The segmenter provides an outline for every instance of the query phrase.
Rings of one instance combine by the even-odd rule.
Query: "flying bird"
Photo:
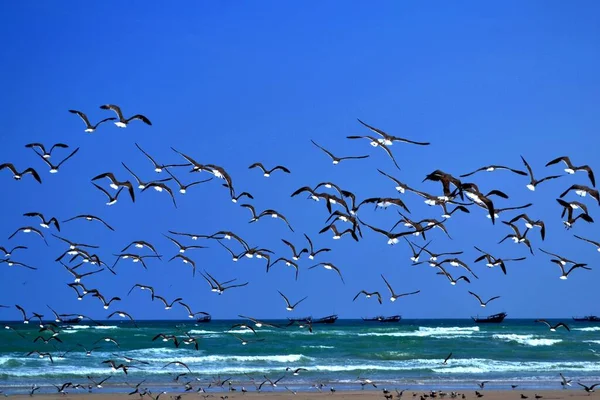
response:
[[[4,169],[8,169],[12,172],[14,180],[21,180],[25,175],[30,174],[31,174],[34,179],[39,183],[41,184],[42,182],[40,177],[36,170],[32,168],[28,168],[22,171],[23,172],[18,172],[17,170],[12,163],[2,163],[4,164],[0,164],[0,171]]]
[[[311,141],[313,144],[324,152],[331,158],[334,165],[338,164],[342,161],[344,160],[357,159],[364,159],[369,157],[369,155],[359,156],[355,156],[337,157],[327,150],[312,140]]]
[[[557,175],[544,177],[543,179],[538,180],[534,178],[533,172],[530,166],[524,158],[522,155],[521,158],[524,164],[528,171],[528,174],[530,178],[530,182],[526,186],[529,190],[534,191],[535,191],[537,186],[543,182],[549,180],[558,178],[562,177]]]
[[[38,155],[46,159],[51,157],[52,153],[55,148],[68,148],[69,146],[63,143],[57,143],[52,146],[49,151],[46,151],[46,150],[45,146],[41,143],[30,143],[25,145],[26,148],[30,148]],[[37,150],[38,148],[41,152],[41,153]]]
[[[578,171],[582,171],[587,172],[590,181],[595,188],[595,179],[594,174],[592,170],[588,165],[578,166],[574,166],[571,161],[569,157],[563,156],[550,161],[546,165],[546,167],[556,164],[562,161],[566,167],[564,171],[569,174],[574,174]]]
[[[37,217],[41,220],[40,225],[42,228],[49,229],[50,225],[53,224],[60,233],[60,226],[58,220],[54,217],[53,217],[48,220],[47,221],[43,214],[36,212],[27,212],[29,213],[24,213],[23,216],[30,217]]]
[[[114,174],[110,172],[106,172],[108,173],[103,173],[96,176],[91,181],[99,180],[105,178],[106,178],[111,182],[109,186],[115,190],[117,190],[122,187],[127,188],[129,192],[132,202],[135,202],[135,196],[134,192],[133,185],[130,181],[120,181],[116,178]]]
[[[381,276],[390,292],[391,298],[390,296],[390,301],[393,302],[397,300],[398,298],[402,297],[416,294],[420,293],[420,290],[415,291],[413,292],[401,294],[396,294],[391,286],[382,273]]]
[[[42,159],[50,168],[49,172],[53,174],[59,172],[59,170],[60,166],[66,162],[66,161],[72,157],[79,151],[79,147],[78,147],[71,153],[68,156],[62,160],[56,165],[53,164],[49,159],[44,157],[41,154],[40,156]]]
[[[490,166],[485,166],[478,169],[472,172],[465,174],[459,176],[462,178],[467,177],[472,175],[478,172],[483,171],[492,172],[498,170],[507,170],[519,175],[525,176],[529,175],[526,172],[508,167],[499,165],[488,165]]]
[[[542,323],[546,325],[550,328],[550,331],[555,332],[559,327],[563,327],[568,331],[570,331],[570,329],[565,323],[561,322],[558,323],[554,325],[551,325],[547,320],[543,319],[538,319],[533,322],[537,322]]]
[[[389,146],[393,145],[393,142],[400,142],[412,144],[425,146],[431,144],[428,142],[419,142],[410,140],[403,138],[390,135],[383,131],[370,125],[369,125],[357,118],[358,122],[383,138],[377,140],[379,144],[383,144]]]
[[[75,110],[68,110],[69,112],[77,115],[82,119],[86,126],[85,132],[87,133],[91,133],[95,131],[98,127],[100,125],[105,122],[110,121],[116,120],[116,118],[112,117],[103,119],[94,125],[91,124],[87,116],[83,112]]]
[[[100,105],[101,109],[114,111],[117,114],[118,120],[115,124],[117,127],[124,128],[133,120],[140,120],[148,125],[152,125],[149,119],[143,115],[139,114],[133,115],[132,117],[125,119],[123,115],[119,106],[110,104]]]
[[[286,303],[286,310],[289,311],[293,311],[298,304],[305,300],[308,296],[306,296],[292,305],[289,301],[288,299],[282,292],[278,291],[278,292],[283,298]]]
[[[269,170],[264,167],[262,163],[258,162],[249,166],[249,169],[258,168],[262,170],[263,172],[263,176],[265,177],[269,177],[274,171],[279,170],[280,170],[288,174],[292,172],[287,168],[283,166],[279,165],[276,166]]]
[[[479,302],[481,307],[486,307],[488,303],[492,301],[493,300],[500,298],[500,296],[496,296],[492,297],[486,301],[485,302],[476,294],[470,291],[467,292],[469,293],[476,298]]]

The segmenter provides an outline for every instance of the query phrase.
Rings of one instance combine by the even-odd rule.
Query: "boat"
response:
[[[312,320],[312,324],[331,324],[335,323],[338,318],[338,316],[336,315],[331,315],[325,317],[314,320]]]
[[[588,315],[590,316],[578,317],[573,317],[573,320],[577,322],[600,322],[600,317],[593,315]]]
[[[508,313],[503,312],[482,318],[476,317],[472,317],[475,323],[500,323],[504,320]]]
[[[199,323],[206,323],[210,322],[212,318],[211,315],[207,314],[201,317],[196,319],[196,322]]]
[[[387,323],[398,322],[402,319],[400,315],[395,315],[393,316],[386,317],[382,316],[377,316],[373,318],[361,318],[366,322],[376,322]]]

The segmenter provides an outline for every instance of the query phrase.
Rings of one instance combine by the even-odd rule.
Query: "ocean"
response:
[[[0,389],[6,393],[20,393],[35,384],[43,387],[41,391],[56,392],[52,384],[72,383],[89,384],[87,376],[99,380],[111,375],[103,390],[122,392],[130,391],[129,387],[145,379],[144,387],[159,387],[168,390],[181,390],[185,382],[192,381],[193,389],[206,388],[213,380],[230,378],[233,386],[251,391],[267,377],[274,380],[284,377],[275,388],[265,384],[261,390],[317,390],[312,386],[318,382],[343,390],[361,390],[358,378],[367,378],[375,382],[378,388],[441,389],[476,389],[476,382],[488,380],[487,389],[510,389],[510,384],[518,384],[523,389],[560,389],[559,372],[576,381],[595,382],[600,380],[600,324],[565,321],[572,328],[569,332],[561,328],[552,333],[545,325],[529,320],[506,320],[502,323],[477,325],[471,320],[403,320],[397,323],[365,322],[361,320],[341,320],[329,325],[314,324],[313,334],[297,326],[278,328],[266,327],[256,328],[257,334],[239,327],[230,330],[232,325],[246,321],[214,320],[208,323],[197,323],[186,321],[137,321],[138,328],[129,323],[102,322],[102,326],[84,323],[63,328],[58,336],[63,342],[33,343],[40,327],[32,320],[29,326],[19,322],[5,324],[17,330],[3,329],[0,333]],[[173,334],[184,339],[184,331],[199,339],[199,350],[183,343],[176,349],[172,341],[151,340],[158,333]],[[127,364],[121,355],[150,363],[148,365],[132,362],[127,376],[120,370],[115,372],[101,361],[110,359]],[[176,374],[188,372],[184,367],[174,365],[163,367],[171,361],[182,361],[192,371],[175,383]],[[36,355],[26,356],[32,350],[52,353],[54,362]],[[307,368],[295,376],[285,368]],[[120,348],[111,342],[101,341],[106,337],[115,338]],[[88,356],[79,344],[88,349],[99,347]],[[250,341],[245,346],[235,335]],[[452,356],[444,366],[443,361],[451,352]],[[287,321],[269,321],[284,326]]]

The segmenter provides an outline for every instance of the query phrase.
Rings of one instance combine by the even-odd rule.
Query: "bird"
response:
[[[587,172],[590,181],[595,188],[595,179],[594,174],[592,170],[588,165],[578,166],[574,166],[568,156],[562,156],[547,162],[546,167],[556,164],[562,161],[568,167],[563,170],[569,174],[574,174],[578,171],[583,171]]]
[[[43,358],[48,357],[48,358],[52,364],[54,363],[53,360],[51,353],[47,352],[32,351],[28,353],[27,356],[30,356],[34,354],[37,354],[39,358]],[[38,388],[36,390],[40,388],[38,386]]]
[[[529,229],[532,229],[537,226],[541,229],[540,232],[542,240],[545,240],[545,233],[546,231],[544,222],[541,220],[534,220],[530,218],[527,214],[521,214],[517,216],[508,221],[509,224],[513,224],[518,221],[522,219],[525,221],[525,227]]]
[[[379,169],[377,169],[379,173],[385,176],[391,180],[396,184],[395,188],[398,192],[402,194],[406,192],[407,190],[411,191],[414,189],[412,189],[407,185],[403,183],[396,178],[390,175]]]
[[[584,197],[589,194],[593,198],[597,201],[600,206],[600,198],[599,191],[583,185],[574,184],[566,190],[560,195],[561,199],[571,191],[574,190],[577,195],[581,197]]]
[[[168,363],[163,366],[163,369],[171,365],[175,365],[183,367],[187,369],[190,374],[192,372],[188,366],[188,365],[183,362],[179,361],[173,361]]]
[[[340,162],[344,160],[357,159],[364,159],[369,157],[369,155],[357,156],[355,156],[337,157],[327,150],[312,140],[310,141],[317,147],[327,154],[332,160],[333,164],[336,165],[340,163]]]
[[[225,290],[238,287],[242,287],[246,286],[250,282],[246,282],[242,284],[237,284],[226,286],[224,286],[236,280],[236,279],[231,280],[223,282],[219,282],[207,272],[205,271],[203,272],[207,275],[202,274],[202,275],[211,287],[211,291],[218,293],[219,295],[224,294]]]
[[[198,315],[200,314],[205,315],[209,315],[209,314],[203,311],[195,312],[193,312],[190,306],[185,303],[181,302],[183,301],[178,301],[179,304],[185,308],[188,312],[188,317],[191,319],[195,318],[197,314]]]
[[[179,302],[184,299],[182,298],[177,298],[171,302],[168,302],[164,297],[157,295],[156,295],[154,297],[162,301],[165,307],[165,310],[170,310],[176,302]]]
[[[479,168],[472,172],[458,176],[462,178],[470,176],[478,172],[483,171],[492,172],[498,170],[507,170],[519,175],[526,176],[527,176],[527,172],[500,165],[490,165]]]
[[[550,328],[550,331],[555,332],[559,327],[563,327],[568,331],[570,331],[570,329],[565,323],[561,322],[558,323],[554,325],[551,325],[547,320],[543,319],[537,319],[533,322],[537,322],[542,323],[546,325]]]
[[[66,161],[72,157],[79,151],[79,147],[78,147],[65,158],[55,165],[47,158],[46,158],[41,155],[40,156],[42,159],[50,168],[49,172],[53,174],[58,173],[59,171],[60,166],[66,162]]]
[[[267,265],[268,270],[279,262],[282,261],[286,263],[286,266],[290,266],[294,268],[295,270],[295,280],[299,279],[298,278],[299,268],[298,264],[291,260],[287,259],[283,257],[277,258],[274,262],[269,265]]]
[[[328,252],[332,250],[328,248],[323,248],[315,251],[312,241],[305,233],[304,236],[308,242],[309,243],[309,247],[307,250],[309,260],[313,260],[319,253],[324,252]]]
[[[352,135],[345,138],[350,139],[366,139],[370,140],[370,144],[374,147],[378,147],[384,150],[389,157],[390,157],[396,167],[396,168],[400,170],[400,168],[396,161],[396,160],[391,151],[387,146],[387,145],[378,141],[379,140],[371,136],[369,136]]]
[[[561,275],[558,279],[564,280],[568,279],[568,275],[575,269],[578,268],[587,269],[585,270],[590,270],[592,269],[586,266],[588,264],[578,263],[573,265],[569,270],[565,272],[565,269],[561,261],[553,259],[549,261],[553,262],[558,265],[561,270]]]
[[[11,259],[3,259],[5,260],[0,260],[0,264],[3,263],[5,263],[10,267],[14,266],[18,266],[26,268],[32,270],[37,270],[37,268],[33,267],[30,266],[21,262],[15,261]]]
[[[121,252],[123,252],[130,248],[131,246],[135,246],[135,247],[140,249],[145,247],[152,251],[160,260],[160,256],[153,245],[148,242],[144,241],[133,241],[128,245],[121,250]]]
[[[597,251],[600,252],[600,242],[595,241],[581,237],[577,235],[574,235],[576,238],[585,242],[587,242],[593,245],[597,248]]]
[[[103,304],[103,308],[106,309],[108,309],[113,301],[120,301],[122,300],[118,297],[113,297],[107,302],[104,296],[98,292],[96,291],[97,292],[93,294],[93,297],[95,297],[99,299]]]
[[[173,167],[182,167],[189,166],[189,164],[167,164],[169,165],[162,164],[158,164],[153,157],[152,157],[145,151],[138,145],[140,144],[135,143],[135,145],[152,163],[154,167],[155,172],[159,173],[163,171],[163,169],[165,169]]]
[[[98,127],[100,125],[108,121],[113,121],[117,119],[113,117],[103,119],[94,125],[91,124],[87,116],[83,112],[75,110],[70,109],[69,112],[77,115],[82,119],[86,126],[85,132],[87,133],[91,133],[95,131]]]
[[[333,239],[337,240],[344,236],[344,235],[349,233],[354,240],[358,242],[358,238],[354,230],[349,228],[343,231],[342,232],[338,231],[337,227],[332,223],[331,223],[319,231],[320,234],[326,232],[327,230],[331,230],[334,234]],[[311,258],[309,255],[309,259]]]
[[[317,264],[316,264],[308,268],[309,270],[321,266],[328,270],[332,270],[336,271],[340,278],[343,284],[344,283],[345,284],[343,277],[339,268],[334,265],[331,263],[322,262]]]
[[[139,284],[134,284],[130,290],[129,289],[128,296],[135,288],[139,288],[141,290],[146,290],[150,291],[152,300],[154,300],[155,294],[154,289],[152,286]]]
[[[109,376],[99,381],[96,381],[95,379],[88,375],[87,378],[89,380],[93,383],[96,388],[102,388],[104,383],[105,382],[109,380],[112,376]]]
[[[6,258],[10,258],[14,252],[15,250],[26,249],[28,248],[25,246],[16,246],[9,250],[6,248],[2,246],[0,246],[0,252],[1,250],[4,254],[5,259]]]
[[[496,296],[492,297],[486,301],[485,302],[476,294],[470,291],[467,292],[469,293],[473,296],[480,302],[480,306],[482,307],[486,307],[488,303],[492,301],[493,300],[500,298],[500,296]]]
[[[119,196],[123,189],[122,187],[118,189],[115,195],[114,196],[106,190],[100,186],[95,183],[91,182],[94,186],[108,197],[108,201],[106,205],[110,206],[115,204],[118,200],[118,196]]]
[[[210,178],[198,181],[192,182],[188,184],[185,185],[171,173],[169,169],[165,169],[165,170],[173,179],[177,184],[179,186],[179,190],[178,188],[180,194],[186,194],[188,189],[193,186],[211,181],[214,178]]]
[[[92,271],[85,273],[78,273],[75,269],[84,263],[80,264],[74,268],[71,268],[65,264],[61,262],[61,263],[70,274],[74,276],[74,281],[75,283],[79,283],[85,276],[90,276],[101,272],[104,271],[104,268],[98,270]]]
[[[452,357],[453,353],[451,351],[450,354],[446,357],[442,363],[443,365],[447,365],[449,359]]]
[[[283,243],[287,245],[289,247],[292,252],[292,259],[295,261],[299,260],[300,256],[304,253],[308,253],[308,249],[304,248],[297,252],[295,246],[290,242],[284,239],[281,239]]]
[[[250,199],[254,199],[254,198],[250,193],[246,192],[243,192],[236,196],[232,196],[231,199],[233,203],[237,203],[241,197],[247,197]]]
[[[567,386],[571,386],[572,379],[566,379],[562,373],[559,373],[560,378],[561,376],[561,381],[560,383],[563,389],[566,389]]]
[[[288,174],[292,172],[287,168],[283,166],[279,165],[276,166],[269,170],[265,168],[263,164],[259,162],[253,164],[248,167],[249,169],[258,168],[262,170],[263,172],[263,176],[265,177],[269,177],[274,171],[279,170],[280,170]]]
[[[100,109],[107,110],[112,110],[117,114],[118,120],[115,124],[117,127],[124,128],[128,125],[130,121],[135,120],[140,120],[148,125],[152,125],[151,121],[143,115],[139,114],[134,115],[127,119],[124,118],[119,106],[110,104],[105,104],[100,106]]]
[[[393,302],[397,300],[398,298],[402,297],[416,294],[420,293],[420,290],[419,290],[412,292],[400,294],[396,294],[391,286],[382,273],[381,276],[390,292],[390,301]]]
[[[600,383],[597,383],[590,386],[587,386],[579,382],[577,382],[578,385],[584,388],[582,389],[584,390],[589,393],[595,392],[594,391],[595,387],[600,385]]]
[[[151,182],[146,185],[142,191],[143,192],[150,188],[154,188],[157,192],[163,192],[163,191],[167,192],[170,196],[175,207],[176,208],[178,207],[177,206],[175,198],[173,193],[170,187],[163,183],[157,182]]]
[[[111,182],[109,186],[115,190],[117,190],[122,187],[128,189],[132,202],[135,202],[135,195],[133,185],[130,181],[120,181],[116,178],[114,174],[110,172],[106,172],[96,176],[91,179],[93,181],[102,179],[107,178]]]
[[[293,311],[298,304],[299,304],[307,298],[309,296],[306,296],[292,305],[289,301],[287,297],[280,291],[277,292],[283,297],[283,298],[286,303],[286,310],[289,311]]]
[[[534,255],[529,239],[526,237],[529,230],[529,228],[527,229],[521,234],[518,228],[514,225],[505,221],[501,222],[508,226],[509,226],[513,229],[514,233],[506,235],[502,240],[497,243],[499,244],[510,238],[515,244],[521,243],[525,244],[529,249],[531,254]]]
[[[93,215],[78,215],[76,216],[68,219],[61,222],[64,223],[69,222],[78,219],[84,219],[91,222],[93,221],[97,221],[102,223],[105,227],[114,232],[114,228],[113,228],[101,218]]]
[[[285,222],[288,227],[293,233],[294,231],[287,219],[280,213],[276,211],[271,209],[268,209],[263,211],[255,217],[257,221],[261,218],[265,217],[266,216],[270,216],[273,218],[278,218]]]
[[[40,183],[41,185],[42,181],[38,173],[35,169],[31,168],[27,168],[21,172],[18,172],[14,165],[11,163],[2,163],[4,164],[0,164],[0,171],[4,169],[8,169],[12,172],[14,180],[21,180],[25,175],[30,174],[31,174],[34,179],[39,183]]]
[[[376,291],[377,292],[368,292],[364,290],[359,291],[353,299],[354,302],[361,294],[364,294],[366,298],[371,298],[372,296],[376,296],[378,300],[379,304],[382,304],[382,298],[380,293]]]
[[[457,282],[461,280],[463,280],[467,282],[468,283],[470,283],[470,280],[465,276],[461,276],[456,279],[453,278],[443,267],[439,266],[436,267],[442,270],[436,274],[438,274],[446,276],[449,280],[451,284],[452,285],[456,285]]]
[[[485,384],[489,382],[490,381],[483,381],[476,384],[480,387],[479,388],[483,390],[485,386]]]
[[[101,362],[103,363],[101,364],[109,364],[111,367],[113,371],[118,371],[116,370],[122,369],[126,376],[128,373],[128,369],[132,367],[122,364],[118,364],[118,365],[112,360],[106,360]]]
[[[138,185],[138,189],[142,190],[147,186],[152,183],[164,183],[169,181],[173,179],[172,178],[168,178],[146,182],[142,181],[131,169],[126,166],[126,164],[122,163],[122,164],[127,171],[134,177]]]
[[[563,211],[562,215],[563,217],[566,211],[567,215],[567,219],[563,221],[566,229],[571,229],[576,221],[580,219],[584,221],[589,223],[593,223],[594,219],[588,214],[586,210],[582,208],[583,212],[578,215],[574,217],[574,208],[570,206],[570,204],[560,198],[555,200],[563,207]]]
[[[24,226],[26,227],[21,227],[16,230],[13,234],[8,237],[9,240],[13,238],[17,233],[21,232],[26,233],[30,233],[32,232],[36,234],[42,238],[46,244],[47,245],[49,244],[48,243],[43,233],[39,230],[33,227],[29,226]]]
[[[184,253],[188,250],[193,249],[202,249],[207,247],[205,246],[197,245],[185,246],[173,238],[167,235],[162,234],[165,236],[165,237],[175,244],[178,248],[179,253],[183,254]]]
[[[58,220],[54,217],[53,217],[48,220],[47,221],[43,214],[36,212],[27,212],[29,213],[24,213],[23,216],[30,217],[36,217],[40,218],[41,222],[40,225],[42,228],[49,229],[50,225],[53,224],[60,233],[60,226]]]
[[[193,277],[195,277],[196,267],[196,265],[194,261],[188,257],[185,256],[181,254],[177,254],[167,261],[169,261],[169,262],[177,258],[183,260],[181,261],[185,264],[188,264],[192,266],[193,273]]]
[[[410,140],[403,138],[390,135],[383,131],[370,125],[369,125],[357,118],[358,122],[372,131],[382,136],[382,139],[378,139],[378,143],[383,144],[387,146],[392,146],[394,141],[412,144],[425,146],[431,144],[428,142],[419,142]]]
[[[529,184],[526,185],[527,188],[532,191],[535,191],[537,186],[543,182],[549,180],[550,180],[562,177],[558,175],[548,176],[540,180],[536,180],[534,177],[532,169],[523,156],[521,156],[521,158],[524,164],[527,169],[530,180]]]
[[[46,151],[46,150],[45,146],[41,143],[30,143],[25,145],[26,148],[31,148],[35,153],[44,158],[50,158],[54,149],[57,148],[66,148],[70,147],[66,144],[62,143],[57,143],[53,145],[52,146],[49,151]],[[41,153],[37,150],[38,148],[41,152]]]

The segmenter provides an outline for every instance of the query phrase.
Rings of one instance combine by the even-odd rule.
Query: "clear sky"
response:
[[[76,221],[62,224],[61,237],[100,246],[99,256],[112,266],[119,251],[135,239],[155,244],[164,261],[148,260],[148,270],[125,259],[117,265],[117,277],[105,272],[82,280],[88,286],[124,300],[109,309],[127,310],[136,318],[186,318],[182,307],[166,311],[145,292],[126,293],[135,282],[150,285],[169,300],[180,296],[195,309],[210,312],[214,318],[230,318],[242,314],[259,317],[318,316],[336,313],[345,318],[400,314],[407,318],[465,318],[505,311],[512,317],[561,317],[600,312],[597,285],[600,275],[595,248],[572,237],[573,233],[600,241],[598,225],[578,221],[570,232],[565,230],[555,198],[573,183],[589,184],[585,172],[542,183],[534,193],[526,189],[528,179],[505,171],[477,174],[464,180],[477,183],[483,191],[499,188],[511,197],[496,200],[496,208],[534,203],[526,213],[547,223],[547,238],[542,242],[536,229],[529,235],[536,254],[531,257],[523,245],[497,242],[512,230],[498,221],[494,227],[481,209],[472,206],[470,215],[455,215],[446,223],[452,240],[437,230],[428,233],[433,251],[466,251],[461,257],[481,278],[453,286],[426,264],[411,267],[407,243],[389,247],[382,236],[363,227],[364,238],[357,243],[347,236],[335,242],[330,232],[318,235],[328,216],[324,204],[289,195],[299,187],[331,180],[361,198],[398,196],[392,183],[376,171],[377,167],[418,189],[441,195],[440,184],[422,181],[426,174],[438,168],[458,176],[490,163],[522,169],[521,154],[530,162],[537,177],[564,173],[562,165],[543,167],[551,159],[565,155],[600,172],[598,161],[600,110],[600,4],[594,1],[420,2],[210,2],[151,2],[1,2],[0,35],[5,38],[0,53],[2,126],[0,130],[0,161],[38,169],[44,182],[41,186],[28,176],[18,183],[2,170],[1,246],[25,245],[30,248],[12,258],[39,268],[32,271],[0,264],[0,303],[49,314],[46,303],[62,313],[77,312],[100,318],[108,314],[94,298],[77,301],[67,283],[73,279],[54,259],[66,249],[45,230],[50,246],[24,232],[7,239],[18,227],[39,223],[21,214],[36,211],[64,220],[78,214],[98,214],[117,229],[112,233],[99,224]],[[135,205],[125,195],[111,208],[89,179],[103,172],[113,171],[120,179],[133,179],[121,165],[122,161],[146,180],[161,178],[135,146],[136,142],[162,163],[182,162],[171,146],[206,164],[222,165],[230,174],[237,192],[251,191],[257,210],[272,208],[287,216],[296,233],[290,232],[282,221],[267,219],[249,225],[250,212],[232,202],[218,180],[191,188],[185,196],[177,194],[177,210],[163,193],[138,191]],[[302,257],[298,282],[292,270],[279,263],[266,275],[264,261],[248,258],[235,263],[216,241],[197,242],[210,248],[186,252],[204,270],[221,280],[237,279],[249,285],[216,295],[201,276],[179,261],[166,262],[178,249],[162,235],[170,230],[206,234],[232,229],[252,245],[269,248],[278,256],[291,256],[281,238],[303,247],[306,232],[317,246],[334,249],[315,260],[337,264],[344,276],[345,286],[331,270],[307,269],[314,262]],[[345,136],[370,134],[356,118],[396,135],[433,144],[425,148],[396,142],[391,148],[402,170],[398,171],[383,151]],[[119,104],[126,116],[141,112],[152,121],[152,127],[135,120],[125,130],[108,123],[88,135],[81,120],[66,110],[82,110],[94,122],[113,114],[98,107],[106,103]],[[41,159],[23,145],[33,142],[64,143],[81,150],[52,176]],[[528,256],[526,262],[508,264],[508,275],[475,263],[474,244],[502,258]],[[398,292],[422,291],[393,303],[351,298],[361,289],[389,294],[379,274],[384,274]],[[538,247],[590,265],[592,271],[578,270],[561,282],[559,270]],[[395,209],[380,210],[360,208],[361,220],[389,230],[399,217]],[[427,207],[419,196],[402,194],[414,220],[441,217],[440,207]],[[370,155],[369,159],[345,161],[335,167],[327,156],[310,143],[311,138],[338,155]],[[269,166],[286,165],[292,174],[275,173],[268,179],[247,167],[258,160]],[[470,289],[483,297],[502,296],[483,310],[466,291]],[[293,301],[309,296],[293,313],[286,312],[278,289]],[[184,182],[210,177],[208,173],[189,175],[184,168],[173,171]],[[591,216],[600,220],[598,205],[585,197]],[[19,312],[0,309],[0,319],[18,319]],[[69,152],[57,150],[52,160],[59,160]],[[455,277],[465,271],[447,266]],[[410,238],[423,245],[422,237]]]

